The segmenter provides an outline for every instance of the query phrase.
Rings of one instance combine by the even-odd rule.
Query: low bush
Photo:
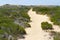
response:
[[[41,26],[43,30],[53,29],[51,24],[50,24],[47,22],[43,22],[42,21]]]

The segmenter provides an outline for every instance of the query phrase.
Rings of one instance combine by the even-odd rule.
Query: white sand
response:
[[[59,29],[60,30],[59,28],[54,25],[52,24],[54,23],[50,22],[49,17],[46,16],[48,15],[39,15],[35,13],[37,12],[33,11],[31,10],[33,9],[29,10],[28,14],[31,18],[32,22],[28,23],[31,25],[31,28],[27,28],[25,29],[27,33],[27,35],[25,37],[27,38],[21,40],[54,40],[52,39],[54,38],[50,36],[48,32],[44,32],[41,27],[41,22],[45,22],[46,21],[50,23],[54,26],[56,27],[52,27],[56,29],[56,30],[53,31],[59,31],[57,29]],[[18,39],[20,40],[22,39]],[[51,39],[49,39],[49,38],[50,38]]]

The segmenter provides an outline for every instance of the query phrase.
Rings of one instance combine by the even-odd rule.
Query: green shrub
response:
[[[51,24],[50,24],[47,22],[43,22],[42,21],[41,26],[43,30],[53,29]]]

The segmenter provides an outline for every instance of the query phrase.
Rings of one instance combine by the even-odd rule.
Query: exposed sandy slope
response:
[[[35,11],[32,11],[32,9],[31,10],[29,10],[28,15],[31,17],[32,22],[29,23],[31,25],[31,28],[27,28],[25,29],[27,33],[27,35],[25,36],[26,38],[25,39],[19,39],[19,40],[53,40],[53,37],[50,36],[49,33],[43,31],[41,27],[41,22],[43,22],[43,21],[45,22],[46,21],[50,23],[53,25],[53,28],[55,28],[56,30],[55,31],[58,31],[57,29],[59,29],[60,32],[60,30],[59,27],[56,28],[56,26],[55,25],[53,25],[53,23],[52,22],[50,22],[49,17],[47,17],[47,15],[38,15],[38,14],[37,15]],[[55,26],[55,27],[54,26]]]

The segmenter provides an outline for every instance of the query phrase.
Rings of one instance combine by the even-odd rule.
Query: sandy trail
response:
[[[31,8],[28,12],[28,14],[31,18],[32,22],[28,23],[31,25],[31,28],[27,28],[25,29],[27,33],[27,35],[25,37],[27,38],[23,39],[18,39],[21,40],[53,40],[53,37],[50,36],[48,32],[44,32],[41,27],[41,22],[45,22],[46,21],[52,24],[54,29],[56,29],[56,30],[53,31],[59,31],[57,30],[58,28],[60,32],[60,30],[59,27],[56,28],[55,24],[54,26],[53,23],[48,19],[50,18],[46,15],[39,15],[35,13],[37,12],[33,11],[32,10]]]
[[[48,21],[48,17],[45,15],[39,15],[35,13],[37,12],[33,11],[32,12],[32,8],[28,13],[28,14],[31,18],[32,22],[28,23],[31,25],[31,28],[27,28],[25,29],[27,33],[27,35],[25,39],[26,40],[53,40],[53,38],[49,39],[50,35],[49,37],[49,33],[43,31],[41,27],[41,22],[46,21]]]

